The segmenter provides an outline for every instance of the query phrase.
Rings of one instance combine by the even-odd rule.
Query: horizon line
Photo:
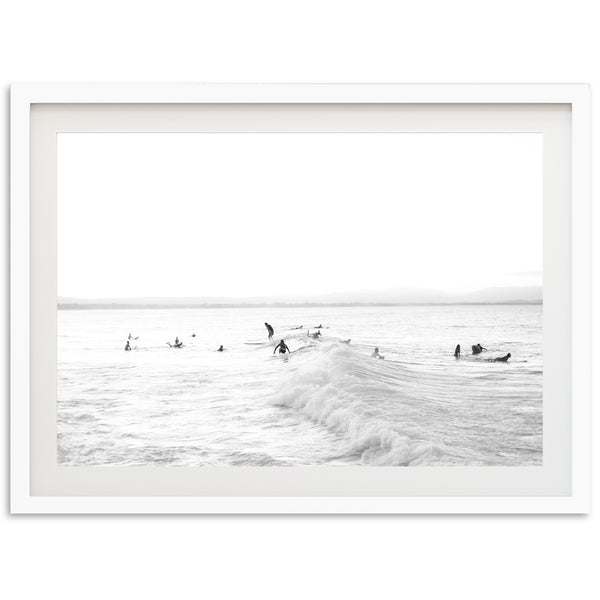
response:
[[[242,308],[279,308],[346,307],[370,307],[417,306],[466,306],[489,305],[543,305],[543,300],[512,300],[508,301],[438,302],[345,302],[323,303],[314,302],[294,303],[277,302],[273,303],[192,303],[188,304],[160,303],[143,303],[93,302],[81,304],[77,303],[57,303],[57,310],[131,309],[189,309]]]

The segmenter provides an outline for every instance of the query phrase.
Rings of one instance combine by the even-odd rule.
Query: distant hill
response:
[[[454,304],[541,304],[543,300],[543,288],[539,286],[515,286],[511,287],[494,287],[466,293],[450,293],[427,289],[409,288],[382,290],[365,290],[317,295],[303,295],[261,296],[242,298],[220,296],[173,298],[166,297],[86,299],[65,297],[58,297],[58,308],[64,310],[73,309],[166,308],[191,308],[285,306],[332,306],[355,305],[423,305]]]

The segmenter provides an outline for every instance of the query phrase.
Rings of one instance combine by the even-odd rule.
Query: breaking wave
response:
[[[334,342],[316,342],[292,357],[288,364],[290,368],[278,386],[272,399],[273,404],[298,410],[311,421],[321,424],[341,438],[344,456],[360,457],[362,463],[372,465],[414,465],[434,463],[453,462],[447,448],[419,438],[415,423],[427,419],[429,404],[423,394],[423,378],[400,363],[375,359],[350,346]]]

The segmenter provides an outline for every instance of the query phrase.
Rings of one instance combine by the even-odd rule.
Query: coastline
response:
[[[120,303],[116,302],[78,303],[57,303],[57,310],[109,310],[132,309],[187,309],[266,308],[325,308],[329,307],[342,308],[366,307],[423,306],[498,306],[543,305],[543,301],[513,300],[515,301],[477,302],[401,302],[375,303],[353,302],[327,303],[249,303],[229,304],[225,303],[203,304],[190,303],[186,304],[166,303]]]

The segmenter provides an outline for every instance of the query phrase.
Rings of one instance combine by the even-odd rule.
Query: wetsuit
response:
[[[280,354],[285,354],[287,350],[288,354],[290,351],[286,344],[283,342],[281,342],[275,347],[274,352],[278,349]]]

